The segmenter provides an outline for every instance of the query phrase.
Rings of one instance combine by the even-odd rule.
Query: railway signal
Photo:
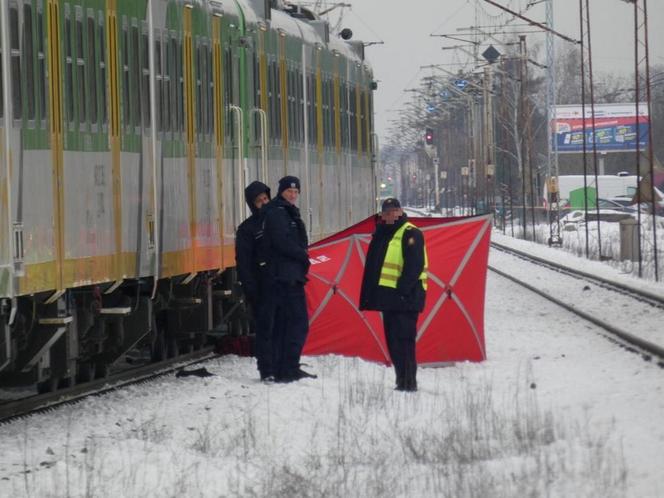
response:
[[[426,145],[433,145],[434,139],[434,133],[433,128],[427,127],[425,130],[425,141]]]

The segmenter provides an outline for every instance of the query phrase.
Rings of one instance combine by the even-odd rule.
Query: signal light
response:
[[[425,133],[425,141],[426,145],[433,145],[434,132],[432,128],[426,128]]]

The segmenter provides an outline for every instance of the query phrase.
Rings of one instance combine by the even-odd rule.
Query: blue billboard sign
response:
[[[590,106],[586,106],[585,115],[585,127],[584,129],[582,106],[557,106],[555,112],[554,127],[555,135],[553,139],[559,153],[583,153],[584,138],[587,151],[592,151],[594,142],[598,151],[603,152],[626,152],[644,149],[648,144],[649,128],[650,124],[646,104],[640,104],[637,118],[636,104],[597,104],[595,108],[595,127],[593,131],[593,120]],[[637,139],[637,121],[639,137]]]

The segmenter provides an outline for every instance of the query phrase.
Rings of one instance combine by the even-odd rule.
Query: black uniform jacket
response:
[[[238,278],[242,285],[246,297],[249,302],[257,302],[259,295],[261,272],[261,265],[265,265],[265,259],[262,253],[262,238],[263,234],[261,210],[257,209],[253,202],[259,194],[265,192],[270,197],[270,188],[259,181],[255,181],[245,188],[245,199],[252,213],[253,214],[239,225],[236,234],[236,258],[238,274]]]
[[[396,289],[378,285],[381,271],[389,243],[395,233],[407,220],[404,214],[394,225],[378,223],[370,244],[366,259],[360,298],[360,310],[419,312],[423,310],[425,302],[425,291],[419,279],[424,267],[424,238],[422,232],[416,228],[406,229],[402,241],[404,264]]]
[[[310,264],[307,250],[308,242],[305,225],[300,216],[299,209],[285,200],[280,194],[263,208],[264,213],[264,238],[265,252],[267,259],[268,272],[276,281],[289,284],[302,283],[307,281],[306,277]]]

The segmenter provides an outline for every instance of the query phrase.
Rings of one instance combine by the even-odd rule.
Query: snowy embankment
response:
[[[306,358],[320,378],[286,385],[259,384],[252,358],[225,357],[206,364],[216,376],[205,379],[168,377],[0,427],[0,496],[24,497],[77,496],[111,497],[126,496],[279,496],[374,496],[496,497],[500,496],[657,497],[664,495],[660,461],[664,446],[664,372],[604,340],[592,327],[499,277],[490,274],[487,295],[487,362],[419,371],[419,393],[394,392],[392,369],[354,359],[335,357]]]
[[[517,279],[545,292],[555,298],[628,333],[664,348],[664,311],[634,298],[589,282],[571,277],[561,279],[559,272],[523,260],[516,256],[497,250],[491,252],[489,263],[492,267],[505,272]],[[531,243],[523,243],[498,237],[500,243],[536,255],[548,261],[555,261],[567,267],[576,269],[614,281],[629,285],[636,289],[650,288],[654,295],[664,295],[664,286],[651,283],[647,285],[631,276],[620,275],[617,270],[597,262],[588,262],[574,256],[550,249],[538,250],[538,245]]]

